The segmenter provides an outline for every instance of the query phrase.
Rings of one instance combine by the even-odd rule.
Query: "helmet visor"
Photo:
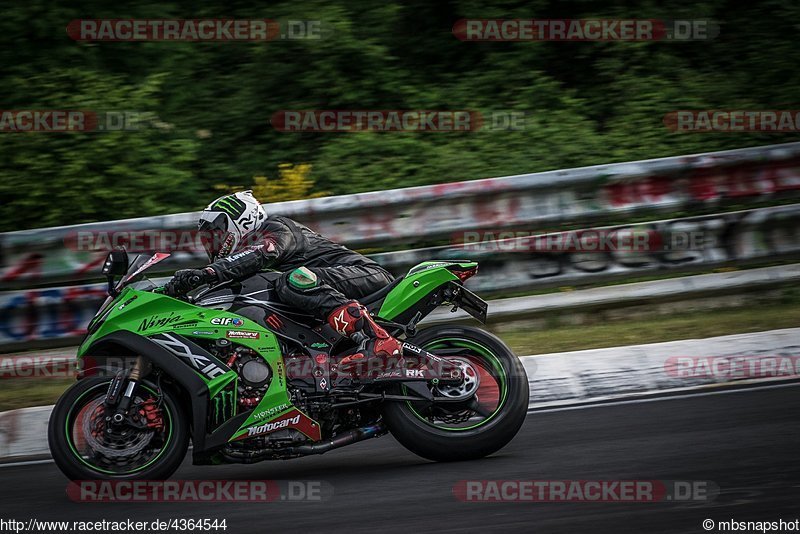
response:
[[[226,215],[221,213],[211,220],[201,219],[198,226],[201,241],[210,261],[213,261],[230,253],[231,244],[225,244],[233,241],[234,237],[228,230],[228,221]]]

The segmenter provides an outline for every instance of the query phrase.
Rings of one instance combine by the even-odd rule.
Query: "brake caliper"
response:
[[[155,400],[151,399],[139,405],[139,413],[148,428],[151,428],[159,430],[163,430],[164,424],[162,413],[160,408]]]

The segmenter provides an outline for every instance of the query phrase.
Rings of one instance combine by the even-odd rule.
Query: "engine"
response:
[[[237,347],[227,362],[228,366],[236,370],[240,378],[239,391],[239,405],[246,409],[252,409],[260,402],[270,383],[272,376],[272,371],[270,367],[257,353],[246,347]]]
[[[227,366],[236,371],[239,376],[238,398],[239,406],[244,410],[249,410],[255,407],[262,399],[271,382],[273,372],[271,368],[258,353],[247,347],[233,344],[228,339],[218,339],[211,350],[220,360],[225,361]]]

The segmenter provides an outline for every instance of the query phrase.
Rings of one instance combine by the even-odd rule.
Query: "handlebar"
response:
[[[199,292],[195,295],[190,297],[187,294],[187,298],[191,303],[195,302],[200,299],[207,294],[218,289],[231,285],[236,281],[232,280],[227,280],[213,286],[209,286]]]
[[[190,303],[193,303],[200,299],[206,294],[218,289],[225,287],[234,283],[234,280],[228,280],[212,286],[208,286],[204,289],[203,289],[195,295],[191,296],[187,294],[177,295],[166,295],[165,286],[157,287],[152,289],[152,292],[169,296],[181,300],[185,300]],[[197,283],[201,280],[199,276],[194,276],[190,279],[192,283]]]

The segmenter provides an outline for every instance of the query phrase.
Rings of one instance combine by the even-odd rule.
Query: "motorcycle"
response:
[[[439,325],[417,330],[417,324],[440,304],[462,309],[485,324],[488,305],[462,284],[477,272],[477,263],[466,261],[430,261],[419,264],[382,289],[360,300],[379,324],[403,342],[403,354],[380,368],[341,373],[336,365],[357,350],[354,342],[309,314],[281,303],[273,291],[277,273],[266,272],[242,281],[201,288],[182,298],[171,298],[144,274],[170,254],[141,255],[129,265],[128,254],[121,249],[110,252],[101,270],[108,280],[108,297],[88,326],[87,335],[78,350],[78,380],[57,401],[49,422],[48,443],[57,467],[70,479],[163,479],[171,477],[184,459],[191,439],[194,465],[248,463],[318,454],[390,432],[405,448],[428,460],[445,461],[477,459],[498,451],[516,435],[526,416],[529,394],[527,378],[519,360],[500,338],[471,326]]]

